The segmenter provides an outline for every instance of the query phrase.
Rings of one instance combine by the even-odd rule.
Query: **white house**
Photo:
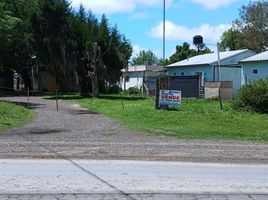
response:
[[[206,81],[218,81],[219,79],[218,74],[220,74],[220,81],[232,81],[233,87],[232,94],[235,95],[241,86],[242,82],[242,68],[239,62],[240,61],[250,57],[257,54],[249,49],[245,49],[243,50],[230,51],[224,52],[220,52],[220,61],[221,65],[220,69],[220,73],[218,73],[219,68],[218,67],[218,58],[217,53],[213,53],[195,56],[173,64],[167,66],[167,74],[170,76],[182,76],[201,75],[201,84],[203,87]]]
[[[123,69],[120,83],[122,91],[123,90],[127,90],[131,87],[136,87],[140,89],[143,87],[145,82],[148,77],[157,77],[162,74],[164,73],[164,67],[158,66],[140,65],[136,65],[138,66],[130,66],[126,69]]]
[[[268,78],[268,51],[261,53],[251,57],[243,60],[240,62],[242,66],[243,72],[242,80],[242,84],[245,84],[250,81],[254,81],[258,79],[264,78]]]

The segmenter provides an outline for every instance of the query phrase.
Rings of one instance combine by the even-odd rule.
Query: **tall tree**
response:
[[[1,0],[0,3],[0,43],[1,41],[0,49],[2,53],[0,55],[0,67],[5,68],[3,69],[8,70],[12,68],[15,69],[20,62],[15,58],[12,56],[17,55],[19,54],[18,49],[15,43],[20,37],[22,33],[21,27],[22,23],[22,20],[14,15],[14,14],[8,6],[6,2],[6,1]]]
[[[154,53],[150,50],[146,51],[145,50],[141,50],[137,56],[132,59],[131,64],[134,65],[145,65],[143,64],[153,65],[158,63],[158,59]]]
[[[89,66],[87,66],[87,57],[86,52],[88,44],[89,43],[93,43],[90,41],[94,41],[94,34],[92,32],[93,28],[94,30],[92,21],[96,20],[95,16],[90,12],[88,13],[87,14],[83,6],[81,4],[79,11],[70,17],[70,26],[71,34],[69,40],[72,44],[72,52],[74,52],[75,56],[76,64],[75,69],[78,76],[78,79],[80,91],[80,95],[89,95],[92,90],[91,89],[91,81],[89,75],[88,77]],[[95,26],[96,28],[97,26],[97,22]]]
[[[246,47],[245,41],[243,37],[243,33],[233,27],[223,33],[222,38],[220,45],[222,49],[227,50],[227,49],[232,50],[234,50],[245,49]]]
[[[21,74],[27,86],[30,86],[29,70],[33,53],[33,50],[30,44],[31,38],[30,24],[29,22],[32,14],[35,10],[37,5],[37,0],[0,0],[0,52],[4,52],[0,54],[0,68],[4,69],[4,72],[8,74],[13,70],[15,70]]]
[[[111,29],[111,33],[110,37],[112,42],[111,43],[110,50],[108,55],[108,59],[106,64],[107,68],[107,72],[106,80],[110,83],[108,84],[112,85],[116,84],[119,79],[121,75],[121,69],[126,68],[128,65],[128,61],[131,56],[132,52],[132,47],[130,43],[124,36],[120,34],[117,28],[117,26],[115,26]]]
[[[72,14],[70,10],[69,5],[66,0],[39,0],[39,7],[37,13],[33,15],[32,21],[32,25],[34,37],[34,43],[39,59],[40,57],[41,62],[47,65],[50,72],[53,72],[59,80],[59,82],[63,81],[65,76],[70,75],[74,73],[74,68],[73,64],[74,56],[70,46],[72,45],[69,40],[70,36],[69,19]],[[66,90],[65,85],[60,89]]]
[[[244,39],[247,47],[250,49],[254,50],[257,52],[261,52],[268,48],[268,4],[267,0],[261,0],[257,1],[251,1],[247,6],[243,6],[240,11],[240,18],[234,22],[240,32],[241,32]]]
[[[99,22],[91,11],[86,14],[82,6],[81,6],[79,11],[72,20],[72,38],[74,38],[74,43],[76,47],[77,63],[76,70],[79,76],[80,92],[84,95],[90,93],[97,97],[100,91],[103,91],[112,86],[118,82],[121,74],[121,69],[127,67],[127,64],[132,52],[132,48],[128,40],[118,32],[116,25],[112,29],[110,26],[108,20],[104,14],[100,22]]]
[[[172,55],[170,57],[168,63],[169,61],[169,64],[177,62],[194,56],[209,53],[211,53],[211,51],[210,49],[206,47],[204,50],[200,50],[199,52],[194,49],[191,49],[189,44],[186,42],[185,42],[181,45],[177,45],[176,48],[176,52]]]

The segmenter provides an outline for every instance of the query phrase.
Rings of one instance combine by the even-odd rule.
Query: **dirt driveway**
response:
[[[63,157],[68,158],[91,159],[108,159],[149,160],[186,161],[201,162],[219,162],[242,163],[268,163],[268,144],[253,143],[245,142],[223,141],[218,142],[212,141],[186,141],[173,138],[154,136],[143,133],[139,133],[131,131],[114,121],[104,115],[84,110],[77,105],[73,105],[65,102],[60,101],[59,107],[59,111],[56,111],[55,101],[47,100],[37,97],[31,97],[30,102],[31,109],[37,112],[38,116],[29,124],[21,128],[10,130],[6,132],[0,133],[0,158],[58,158]],[[0,98],[1,99],[16,102],[27,102],[27,97]]]

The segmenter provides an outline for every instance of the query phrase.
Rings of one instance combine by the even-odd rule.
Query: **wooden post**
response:
[[[220,81],[219,93],[219,97],[220,109],[223,110],[223,106],[221,94],[221,83]]]
[[[56,89],[56,108],[58,112],[58,89]]]
[[[158,109],[159,109],[159,97],[160,83],[160,78],[159,76],[156,80],[156,84],[155,97],[155,108]]]
[[[29,100],[30,98],[30,94],[29,87],[27,87],[27,102],[28,110],[30,108],[30,104]]]
[[[91,96],[91,111],[93,108],[93,98],[95,97]]]
[[[122,93],[120,92],[121,105],[123,110],[125,110],[122,97]]]

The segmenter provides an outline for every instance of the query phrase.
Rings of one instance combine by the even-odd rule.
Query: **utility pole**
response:
[[[165,0],[163,0],[163,63],[165,60],[165,36],[166,38],[165,33],[165,28],[166,14],[166,4]]]
[[[220,109],[223,110],[223,105],[221,95],[221,70],[220,53],[220,43],[218,43],[216,44],[217,48],[217,57],[218,71],[217,76],[218,74],[219,89],[218,98],[219,96]],[[204,48],[205,46],[205,44],[203,42],[203,37],[200,35],[195,35],[193,39],[193,43],[195,44],[198,49],[198,50]],[[215,44],[211,44],[214,45],[215,47]],[[213,81],[215,81],[214,79]]]
[[[221,79],[221,75],[220,71],[221,67],[220,58],[220,45],[221,44],[217,43],[217,51],[218,65],[218,80],[220,83]]]
[[[217,51],[218,65],[218,80],[220,85],[219,90],[219,97],[220,107],[222,111],[223,109],[223,107],[221,95],[221,74],[220,69],[221,71],[220,55],[220,43],[217,43]]]

